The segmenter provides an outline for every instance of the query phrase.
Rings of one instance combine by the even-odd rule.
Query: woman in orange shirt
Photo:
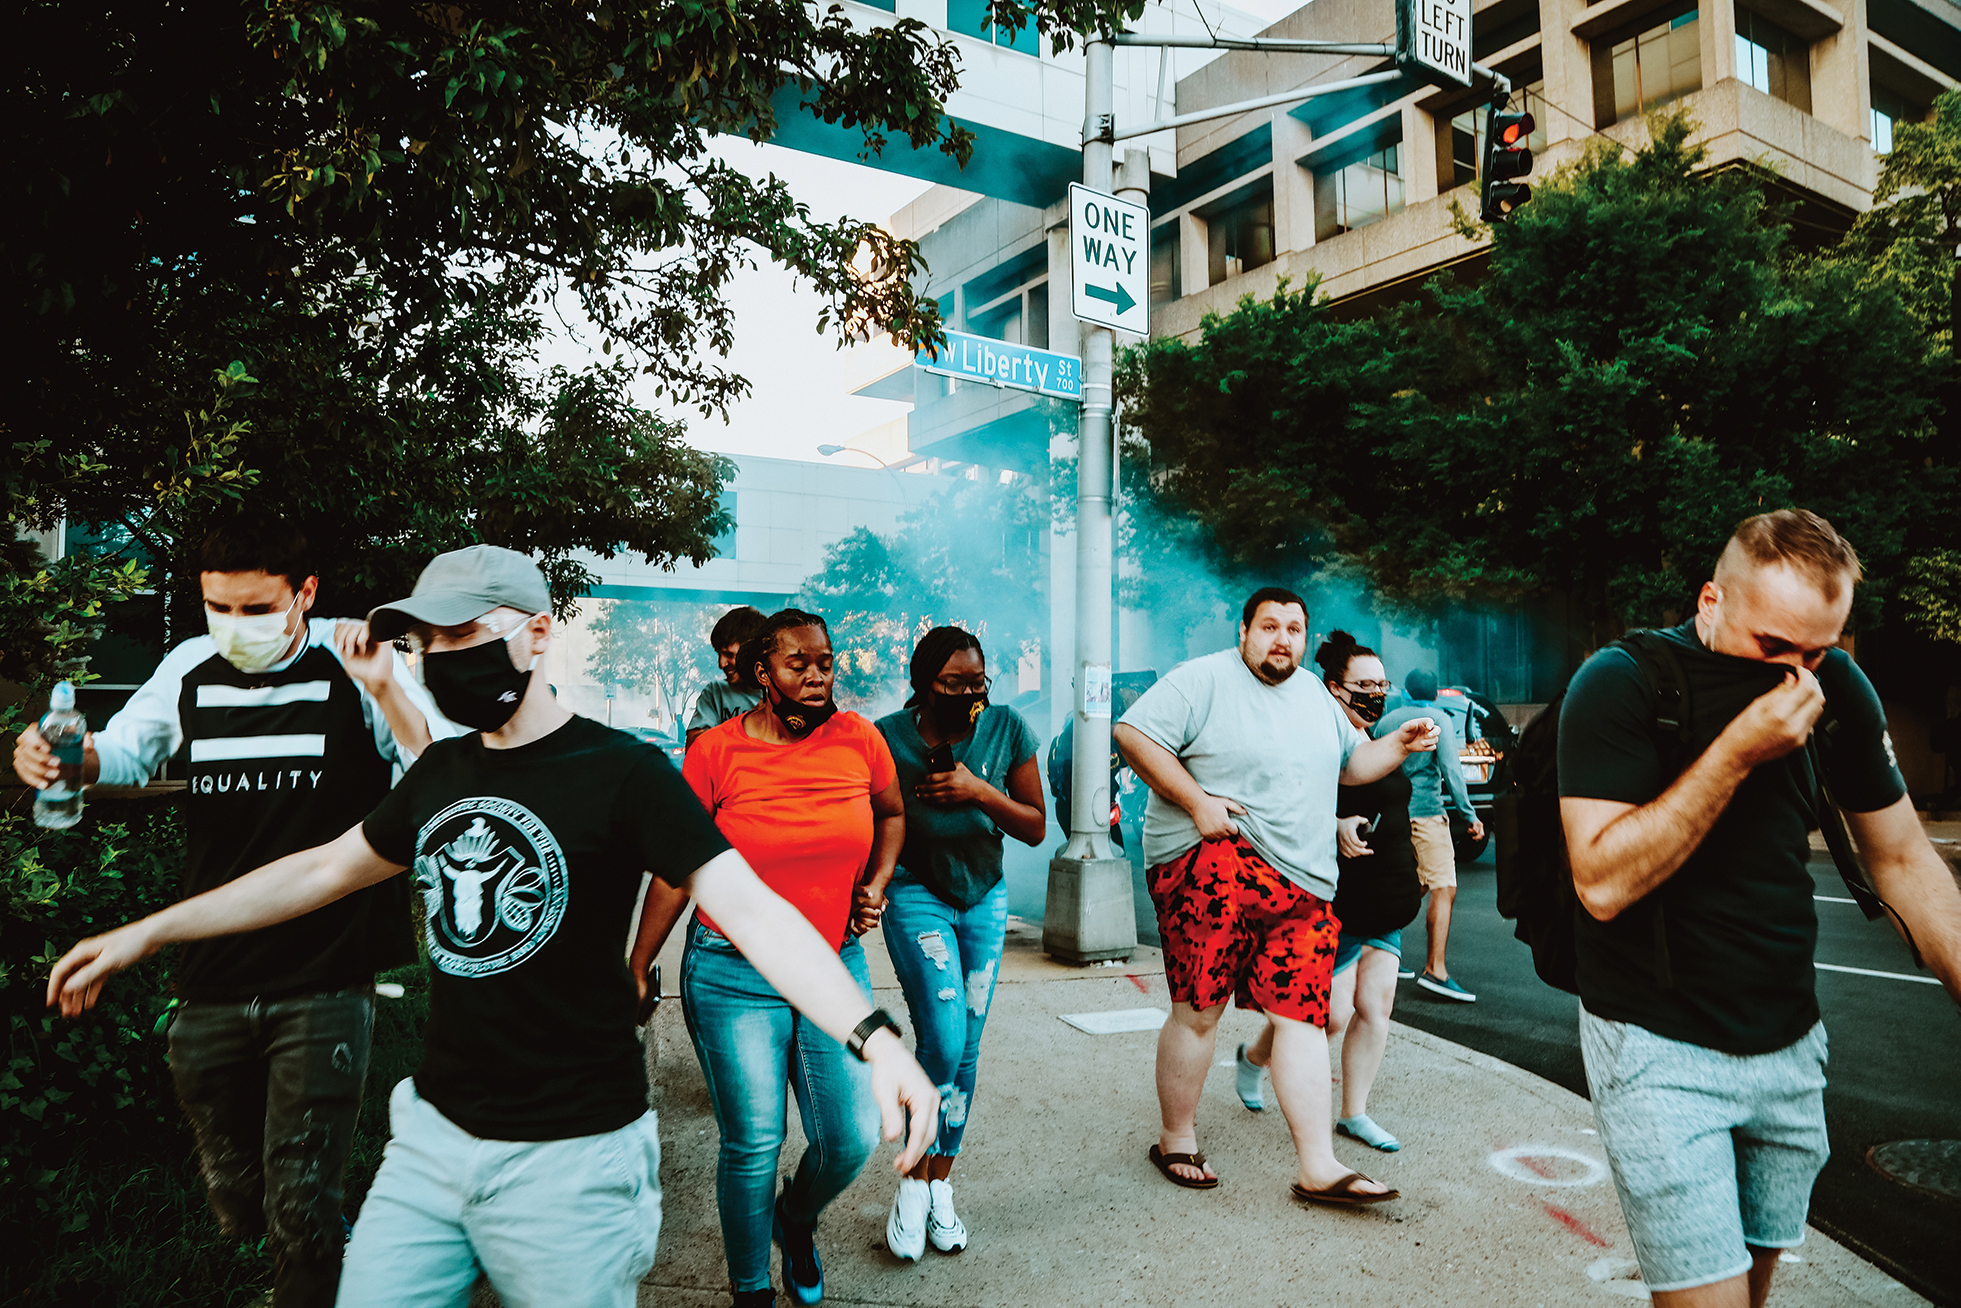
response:
[[[772,1237],[783,1246],[786,1279],[797,1302],[814,1305],[823,1297],[822,1269],[812,1239],[821,1210],[855,1179],[880,1139],[879,1114],[870,1090],[870,1067],[796,1011],[702,913],[689,929],[682,971],[682,1004],[721,1132],[716,1191],[735,1306],[772,1304],[769,1248]],[[769,618],[741,655],[764,692],[758,707],[701,735],[687,754],[683,774],[726,837],[772,889],[798,908],[840,955],[870,1001],[872,993],[864,956],[852,927],[854,890],[868,880],[890,878],[903,841],[904,807],[892,754],[871,721],[835,707],[832,646],[822,617],[787,608]],[[785,1136],[785,1069],[809,1145],[780,1199],[775,1192],[778,1158]]]

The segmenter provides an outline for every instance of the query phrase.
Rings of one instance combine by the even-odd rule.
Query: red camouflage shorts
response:
[[[1216,1007],[1233,997],[1241,1009],[1264,1012],[1326,1028],[1339,925],[1329,903],[1302,889],[1265,862],[1244,839],[1204,840],[1187,853],[1149,869],[1149,884],[1163,943],[1166,978],[1172,999],[1202,1010]]]

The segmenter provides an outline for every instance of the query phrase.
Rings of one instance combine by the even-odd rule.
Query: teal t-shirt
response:
[[[902,709],[875,722],[892,752],[905,805],[905,839],[899,858],[900,873],[924,885],[949,904],[963,910],[980,901],[1002,878],[1002,831],[977,804],[945,805],[917,800],[913,790],[926,779],[927,746],[920,735],[911,709]],[[982,780],[1006,793],[1009,772],[1034,756],[1041,742],[1017,712],[1004,706],[991,705],[982,712],[970,737],[952,745],[953,758]]]

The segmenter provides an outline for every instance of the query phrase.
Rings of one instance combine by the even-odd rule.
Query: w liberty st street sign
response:
[[[1149,333],[1148,291],[1150,276],[1149,239],[1149,208],[1073,183],[1070,187],[1070,242],[1072,266],[1072,312],[1079,320],[1142,336]]]
[[[936,358],[930,350],[920,350],[914,358],[917,365],[930,373],[1031,391],[1076,402],[1082,401],[1082,369],[1079,357],[949,330]]]

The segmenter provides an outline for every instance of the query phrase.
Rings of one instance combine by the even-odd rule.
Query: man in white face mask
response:
[[[242,517],[210,534],[196,557],[209,633],[180,644],[85,748],[84,777],[93,784],[143,785],[165,759],[188,752],[186,897],[228,882],[255,867],[335,836],[370,811],[435,734],[459,734],[434,709],[389,645],[369,640],[366,623],[308,619],[317,591],[302,533],[275,518]],[[341,1180],[359,1107],[371,1032],[374,973],[414,960],[404,885],[379,886],[276,927],[185,947],[173,974],[184,1003],[170,1028],[170,1061],[178,1092],[195,1132],[213,1207],[228,1232],[243,1239],[265,1234],[275,1261],[274,1303],[280,1308],[333,1303],[342,1266]],[[16,748],[15,770],[37,788],[52,779],[48,747],[31,727]]]

